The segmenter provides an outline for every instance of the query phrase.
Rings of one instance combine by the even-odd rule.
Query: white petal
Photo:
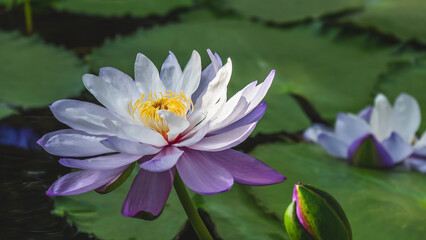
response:
[[[251,133],[254,129],[257,123],[247,125],[237,128],[230,131],[215,135],[209,136],[204,138],[200,141],[195,144],[187,147],[193,149],[203,151],[213,151],[213,152],[225,150],[236,146],[242,142],[249,137]]]
[[[175,140],[177,136],[181,133],[189,126],[189,122],[183,117],[179,116],[172,112],[165,110],[158,110],[157,112],[162,119],[166,121],[168,125],[169,131],[167,134],[168,136],[168,140],[171,141]]]
[[[160,77],[166,89],[175,92],[177,88],[178,82],[182,74],[182,71],[180,66],[175,56],[172,52],[169,52],[169,55],[164,62],[161,68]]]
[[[203,122],[209,121],[226,101],[226,92],[228,83],[229,83],[232,72],[232,63],[229,58],[228,61],[218,72],[216,76],[209,84],[204,95],[200,96],[197,102],[194,106],[193,112],[188,116],[188,120],[190,123],[190,129],[197,124],[197,130],[203,126],[199,122],[202,116]]]
[[[165,89],[163,84],[160,79],[159,74],[157,69],[150,59],[149,59],[144,55],[138,52],[136,59],[134,67],[136,84],[139,89],[142,93],[147,94],[151,91],[154,92],[164,92]]]
[[[189,134],[184,136],[178,143],[172,144],[177,147],[190,146],[200,141],[210,130],[210,123],[206,123],[205,125],[193,134]]]
[[[100,77],[105,81],[109,83],[117,89],[124,95],[128,96],[130,98],[139,98],[141,93],[137,90],[136,84],[131,77],[124,73],[114,68],[110,67],[104,67],[100,69],[99,77]]]
[[[335,157],[340,158],[347,159],[348,157],[348,145],[334,136],[324,133],[323,133],[318,136],[318,144],[324,148],[329,154]]]
[[[113,150],[106,147],[100,142],[106,139],[106,137],[100,136],[93,136],[83,132],[71,129],[66,129],[53,132],[46,134],[40,139],[36,142],[51,154],[59,156],[74,157],[84,157],[98,155],[113,152]]]
[[[124,153],[135,155],[149,155],[158,153],[162,149],[150,145],[141,143],[139,142],[135,142],[115,137],[111,137],[101,141],[102,144],[107,147],[114,150],[114,151]]]
[[[273,81],[275,74],[275,70],[272,70],[263,82],[257,86],[256,86],[255,90],[251,91],[245,91],[244,95],[249,103],[250,103],[249,107],[246,112],[249,112],[259,104],[265,96],[269,89]]]
[[[239,99],[239,101],[235,104],[228,104],[229,101],[224,104],[218,112],[216,117],[212,119],[212,123],[211,132],[216,131],[214,130],[220,129],[233,123],[237,120],[242,118],[242,117],[246,116],[246,112],[249,106],[249,104],[246,99],[243,97]]]
[[[201,60],[200,56],[198,52],[194,50],[192,53],[191,57],[184,69],[182,74],[178,82],[178,84],[175,90],[180,93],[182,90],[188,98],[191,98],[192,94],[195,92],[198,87],[200,82],[201,72]]]
[[[391,135],[392,127],[391,119],[392,115],[392,108],[387,98],[382,94],[378,94],[375,99],[375,104],[372,111],[371,116],[370,122],[372,130],[374,134],[378,141],[382,141]]]
[[[392,115],[392,130],[398,133],[405,141],[410,142],[412,141],[414,137],[416,132],[420,126],[421,118],[420,108],[418,102],[412,96],[403,93],[396,99],[393,110]]]
[[[109,109],[114,112],[119,114],[127,119],[131,119],[131,118],[128,112],[128,104],[130,101],[130,96],[126,96],[111,84],[107,82],[101,78],[94,75],[89,74],[85,74],[83,77],[83,82],[88,91],[102,104]]]
[[[311,127],[304,131],[303,136],[307,141],[317,142],[318,140],[318,136],[323,133],[325,133],[329,135],[332,135],[334,130],[329,127],[322,124],[313,124]]]
[[[126,125],[121,128],[117,135],[120,138],[143,143],[158,147],[160,147],[164,146],[168,144],[161,134],[149,128],[143,126],[133,125]]]
[[[195,104],[200,96],[204,95],[205,92],[207,87],[211,80],[213,80],[216,75],[216,74],[221,67],[222,67],[222,63],[220,58],[218,54],[213,55],[209,48],[207,51],[212,63],[207,66],[202,72],[199,86],[196,91],[195,91],[191,97],[191,98],[194,103]]]
[[[119,126],[124,124],[124,121],[117,115],[105,108],[98,105],[92,103],[74,100],[68,100],[66,99],[57,101],[50,106],[51,111],[58,120],[74,129],[83,131],[90,134],[101,135],[114,135],[116,132]]]
[[[343,141],[348,145],[352,144],[355,140],[371,132],[370,126],[361,118],[359,116],[351,114],[339,114],[336,123],[335,130],[335,134],[337,138]]]

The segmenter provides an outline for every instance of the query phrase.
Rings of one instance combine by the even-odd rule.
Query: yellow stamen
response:
[[[150,128],[162,134],[167,139],[167,133],[169,130],[167,122],[162,119],[157,112],[159,110],[167,110],[172,112],[179,116],[186,117],[189,111],[193,110],[193,104],[191,100],[186,97],[183,91],[177,94],[169,90],[164,91],[166,92],[158,92],[160,96],[155,93],[150,92],[144,101],[146,95],[142,94],[140,99],[138,99],[133,103],[132,98],[128,104],[128,111],[134,120],[135,116],[141,120],[145,126]]]

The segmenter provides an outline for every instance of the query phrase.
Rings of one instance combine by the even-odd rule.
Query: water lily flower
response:
[[[49,153],[63,157],[59,162],[65,166],[83,170],[70,173],[57,180],[47,191],[47,195],[51,196],[79,194],[93,190],[101,192],[109,191],[127,178],[132,167],[137,164],[140,169],[134,180],[122,207],[122,214],[127,217],[137,217],[145,214],[155,218],[160,214],[169,195],[177,171],[187,187],[200,194],[206,195],[219,193],[229,190],[234,182],[250,185],[268,185],[285,181],[285,176],[253,157],[231,149],[245,140],[251,133],[266,110],[266,103],[261,102],[270,87],[274,77],[273,70],[262,83],[252,82],[227,100],[227,86],[231,78],[232,64],[230,58],[223,66],[219,56],[208,51],[212,63],[202,71],[200,55],[194,51],[183,71],[174,54],[170,52],[159,72],[152,62],[142,54],[137,54],[134,68],[135,79],[112,67],[101,68],[98,76],[87,74],[82,77],[86,88],[104,107],[92,103],[74,100],[60,100],[49,106],[57,119],[72,128],[46,134],[37,142]]]
[[[410,95],[403,93],[398,96],[393,107],[391,105],[386,97],[382,94],[378,94],[375,99],[375,103],[373,107],[367,107],[357,115],[340,113],[337,118],[334,130],[328,127],[320,124],[315,124],[304,132],[305,139],[315,142],[320,145],[331,155],[338,158],[348,159],[350,163],[361,166],[374,167],[391,167],[405,160],[407,166],[425,171],[426,161],[426,138],[425,134],[420,140],[417,140],[415,134],[420,125],[421,117],[420,109],[417,101]]]

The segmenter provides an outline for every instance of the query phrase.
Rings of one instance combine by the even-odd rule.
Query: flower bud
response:
[[[299,183],[295,185],[292,202],[288,207],[284,215],[284,223],[288,234],[292,240],[352,240],[352,235],[350,225],[348,220],[343,210],[336,200],[329,194],[323,191],[308,185],[303,185]]]

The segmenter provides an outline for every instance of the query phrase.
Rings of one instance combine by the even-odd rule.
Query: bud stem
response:
[[[186,213],[191,224],[197,235],[200,240],[213,240],[213,239],[209,232],[198,213],[198,212],[191,199],[181,178],[177,171],[176,172],[176,173],[174,181],[174,187],[182,205]]]

